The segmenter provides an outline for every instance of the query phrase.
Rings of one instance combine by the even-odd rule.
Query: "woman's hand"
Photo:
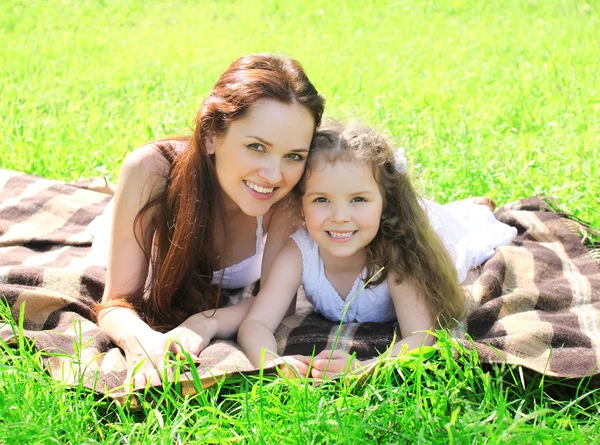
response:
[[[312,362],[311,377],[318,379],[330,378],[341,373],[347,373],[362,368],[361,362],[346,352],[339,350],[324,350],[317,355]]]
[[[202,337],[189,329],[180,326],[164,334],[151,330],[144,331],[142,335],[136,337],[125,351],[128,372],[125,384],[133,384],[133,389],[143,388],[147,385],[156,386],[161,384],[163,378],[170,378],[172,372],[171,367],[175,359],[185,359],[184,351],[190,354],[192,359],[198,359],[197,355],[209,344]]]

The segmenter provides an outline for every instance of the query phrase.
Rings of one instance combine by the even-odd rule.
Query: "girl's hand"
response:
[[[338,374],[351,372],[361,368],[361,362],[352,357],[350,354],[340,350],[324,350],[315,357],[312,363],[311,377],[318,379],[330,378]]]
[[[294,368],[298,373],[301,377],[305,377],[308,373],[308,369],[311,358],[306,356],[298,355],[291,356],[285,356],[270,360],[265,363],[264,367],[277,366],[285,364]]]
[[[173,363],[173,357],[169,353],[180,359],[185,358],[183,351],[187,351],[193,359],[198,359],[197,355],[207,344],[202,337],[183,327],[178,327],[164,334],[152,330],[148,330],[134,340],[137,344],[133,344],[125,351],[128,372],[125,384],[133,384],[133,389],[143,388],[147,385],[156,386],[161,384],[163,378],[169,378],[171,374],[170,368]]]

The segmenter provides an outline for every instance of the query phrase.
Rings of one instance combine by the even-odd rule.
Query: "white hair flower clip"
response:
[[[398,147],[394,154],[394,163],[395,169],[398,173],[403,174],[408,174],[408,163],[404,153],[404,148]]]

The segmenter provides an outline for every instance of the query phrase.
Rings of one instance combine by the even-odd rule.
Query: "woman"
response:
[[[267,274],[274,256],[297,226],[282,200],[301,178],[313,133],[321,121],[324,101],[295,60],[268,54],[256,54],[239,58],[221,76],[197,113],[193,137],[152,143],[133,151],[124,161],[117,184],[108,254],[106,286],[102,302],[98,307],[98,325],[126,354],[129,381],[134,369],[142,362],[134,377],[134,387],[160,383],[156,368],[164,369],[163,358],[167,347],[177,354],[181,348],[196,356],[214,337],[232,336],[249,309],[246,303],[219,311],[219,323],[207,323],[202,311],[217,308],[221,288],[241,288]]]

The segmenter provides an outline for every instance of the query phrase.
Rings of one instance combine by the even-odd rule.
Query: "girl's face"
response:
[[[265,99],[254,104],[243,118],[233,121],[224,136],[208,138],[206,142],[208,153],[215,154],[216,171],[219,182],[228,200],[228,208],[234,209],[238,208],[246,214],[252,216],[264,215],[272,205],[289,193],[302,176],[314,129],[314,119],[306,108],[297,104],[284,104],[275,100]]]
[[[370,168],[362,163],[337,161],[330,163],[317,160],[306,181],[304,194],[302,201],[306,227],[312,239],[318,244],[322,254],[325,252],[337,258],[346,258],[365,254],[363,250],[375,237],[379,228],[383,205],[383,198]]]

